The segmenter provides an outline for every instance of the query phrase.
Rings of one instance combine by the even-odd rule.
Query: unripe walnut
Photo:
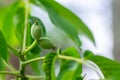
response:
[[[31,35],[33,39],[39,40],[42,35],[42,31],[41,27],[38,23],[37,21],[32,25],[31,30]]]
[[[46,49],[54,49],[55,48],[51,41],[47,38],[46,37],[42,37],[42,39],[41,37],[38,43],[41,48]]]

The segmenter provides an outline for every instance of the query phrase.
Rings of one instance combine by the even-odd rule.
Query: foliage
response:
[[[117,62],[113,60],[103,57],[104,56],[95,55],[90,51],[86,50],[85,52],[81,51],[82,42],[79,36],[83,35],[85,36],[92,41],[95,46],[95,42],[94,37],[92,33],[88,27],[84,24],[82,20],[71,11],[62,5],[57,2],[53,0],[20,0],[15,2],[9,6],[5,8],[4,7],[5,11],[2,10],[4,9],[0,9],[1,13],[0,18],[1,16],[0,23],[0,70],[0,74],[3,74],[5,76],[8,74],[15,76],[16,80],[41,80],[39,79],[46,80],[83,80],[84,78],[82,75],[82,65],[84,64],[90,67],[96,71],[96,67],[94,65],[97,65],[101,71],[104,76],[104,79],[100,76],[99,72],[97,72],[102,80],[117,80],[119,79],[120,71],[120,63]],[[71,46],[66,49],[62,50],[60,46],[55,46],[53,42],[47,37],[47,33],[45,24],[42,21],[42,20],[36,17],[31,15],[31,10],[33,9],[29,6],[32,4],[43,10],[48,14],[52,24],[57,28],[64,32],[69,38],[71,40],[74,42],[75,46]],[[8,49],[12,51],[17,58],[18,58],[20,63],[19,68],[19,70],[17,70],[9,63],[8,59],[10,58],[9,56],[11,52]],[[27,65],[29,65],[30,63],[31,71],[35,74],[33,75],[28,75],[25,70]],[[56,65],[60,67],[60,69],[56,74],[55,69],[56,71]],[[43,51],[50,51],[46,54],[43,54]],[[88,61],[90,61],[95,64],[91,65]],[[11,71],[5,71],[5,68],[7,68]],[[0,76],[3,80],[6,80],[3,78],[6,78]],[[81,57],[81,54],[85,55]],[[50,49],[51,50],[46,50],[46,49]],[[42,61],[42,65],[41,63],[40,61]],[[64,40],[63,43],[65,43]]]

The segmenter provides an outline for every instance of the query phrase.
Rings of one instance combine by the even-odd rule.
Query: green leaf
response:
[[[120,63],[117,62],[108,58],[102,56],[96,55],[91,56],[87,57],[87,60],[89,60],[93,62],[99,67],[103,74],[105,78],[105,80],[118,80],[120,75]]]
[[[4,37],[1,31],[0,32],[0,58],[3,58],[6,62],[7,60],[8,53],[7,50],[7,45]]]
[[[81,19],[72,12],[66,8],[55,1],[53,0],[50,1],[46,0],[39,0],[45,7],[47,10],[49,14],[50,18],[55,25],[58,26],[70,36],[75,43],[77,43],[78,46],[78,43],[80,47],[81,43],[79,39],[78,38],[78,31],[81,35],[85,35],[87,37],[95,44],[95,41],[93,35],[86,25],[85,25]]]
[[[0,58],[0,65],[1,63],[0,67],[0,71],[4,71],[5,70],[5,66],[3,62],[3,60],[4,59]]]
[[[44,62],[42,66],[43,69],[46,75],[46,80],[56,80],[54,69],[55,69],[54,66],[55,61],[57,57],[57,54],[55,53],[50,53],[46,55],[44,61]]]
[[[78,47],[80,47],[82,43],[81,42],[78,36],[78,32],[76,28],[73,24],[74,23],[70,21],[72,16],[71,15],[67,17],[65,16],[71,12],[68,10],[66,11],[66,8],[65,8],[59,4],[54,1],[40,0],[39,0],[45,7],[47,10],[50,18],[53,24],[57,26],[55,27],[57,27],[64,31],[74,42]],[[65,14],[63,11],[64,11],[68,12]],[[76,24],[75,22],[74,24]]]
[[[3,35],[1,31],[0,32],[0,71],[4,71],[5,70],[5,66],[3,62],[3,58],[7,63],[8,53],[7,48],[7,44]],[[3,74],[2,76],[1,74],[0,79],[3,78],[5,78]],[[4,79],[2,79],[2,80],[3,80]]]
[[[41,49],[37,44],[31,51],[31,53],[35,55],[40,54],[41,50]]]
[[[5,16],[6,10],[7,12],[8,7],[0,7],[0,30],[1,30],[3,23],[2,22]]]
[[[86,58],[90,56],[93,56],[94,55],[91,51],[87,50],[84,52],[84,58]]]
[[[15,31],[17,37],[21,46],[22,46],[23,42],[23,35],[24,29],[25,15],[25,9],[22,5],[22,7],[19,7],[16,11],[14,18],[14,23],[16,28]]]
[[[78,79],[79,75],[80,76],[82,72],[82,65],[74,61],[66,60],[61,60],[60,64],[61,62],[60,71],[58,75],[57,80],[74,80]],[[76,58],[80,58],[80,54],[79,53],[76,49],[77,48],[71,47],[67,49],[62,52],[61,55],[71,56]]]
[[[18,44],[17,43],[17,40],[14,32],[15,30],[14,24],[13,23],[13,19],[15,12],[19,6],[19,2],[16,2],[12,4],[9,8],[6,14],[4,15],[6,15],[3,21],[2,31],[4,34],[5,38],[9,44],[14,45]],[[14,41],[13,42],[13,40],[14,40]]]
[[[0,58],[0,71],[5,71],[6,70],[5,66],[3,62],[3,60],[4,59]],[[0,75],[0,80],[5,80],[5,75]]]
[[[77,76],[76,80],[84,80],[82,76],[78,77]]]

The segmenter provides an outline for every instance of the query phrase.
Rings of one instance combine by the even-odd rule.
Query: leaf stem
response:
[[[37,45],[37,40],[33,40],[35,41],[26,49],[20,54],[23,55],[24,55],[31,50]]]
[[[73,60],[80,63],[85,63],[85,60],[81,59],[79,59],[72,57],[68,56],[58,55],[58,58],[62,59]],[[35,58],[24,62],[21,64],[26,65],[36,61],[42,60],[46,57],[37,57],[39,58]]]
[[[75,61],[79,63],[85,63],[85,60],[83,59],[76,58],[68,56],[60,55],[58,55],[58,58],[63,59],[71,60]]]
[[[0,74],[8,74],[16,76],[21,76],[19,73],[15,72],[4,71],[0,71]]]
[[[24,25],[25,25],[24,29],[23,42],[22,49],[23,51],[26,47],[26,42],[27,36],[26,38],[27,34],[27,23],[29,10],[29,0],[25,0],[25,20]]]
[[[45,78],[45,76],[38,76],[26,75],[27,78],[33,80],[37,80],[41,79],[44,80]]]
[[[20,61],[20,70],[19,71],[21,75],[20,80],[28,80],[25,75],[25,66],[23,65],[22,64],[23,61]]]
[[[26,65],[36,61],[42,60],[46,57],[37,57],[39,58],[35,58],[24,62],[21,64]]]

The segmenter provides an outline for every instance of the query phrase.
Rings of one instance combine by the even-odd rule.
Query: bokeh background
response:
[[[113,13],[113,25],[114,39],[114,52],[113,52],[116,60],[120,61],[120,35],[119,37],[120,33],[120,8],[119,10],[120,6],[120,0],[113,0],[113,6],[112,4],[113,9],[112,7]]]

